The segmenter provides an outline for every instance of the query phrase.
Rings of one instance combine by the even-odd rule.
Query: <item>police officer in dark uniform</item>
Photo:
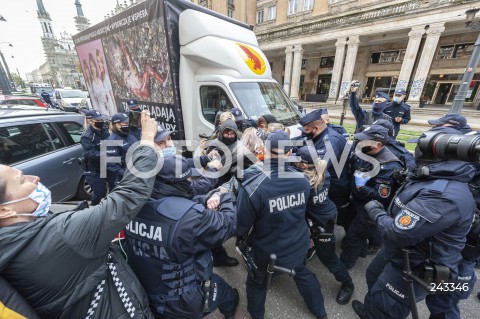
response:
[[[397,89],[394,93],[393,100],[387,103],[387,105],[383,111],[385,114],[389,115],[392,120],[394,127],[394,138],[399,134],[401,124],[407,124],[411,119],[410,110],[410,106],[404,102],[405,97],[407,92],[403,89]]]
[[[49,93],[48,93],[44,90],[42,90],[41,96],[46,103],[50,105],[50,107],[54,107],[50,97]]]
[[[338,163],[342,163],[342,155],[348,156],[349,152],[344,149],[348,147],[346,139],[340,134],[333,129],[327,126],[326,122],[322,118],[323,111],[319,109],[309,113],[300,119],[300,123],[303,127],[303,132],[313,143],[320,158],[324,158],[328,155],[330,159],[334,156]],[[335,169],[338,165],[334,166],[331,160],[328,160],[328,171],[331,177],[331,186],[329,192],[329,198],[336,204],[338,213],[337,224],[343,226],[346,230],[348,227],[351,213],[350,200],[350,190],[349,167],[348,160],[343,166],[339,177]],[[327,145],[332,148],[335,154],[328,154],[327,153]]]
[[[365,125],[370,125],[377,120],[384,119],[392,121],[391,117],[383,112],[386,106],[389,99],[388,95],[382,92],[377,92],[375,99],[372,106],[372,110],[363,110],[359,104],[356,96],[356,92],[359,86],[355,85],[356,81],[353,81],[350,90],[349,104],[350,102],[350,108],[356,120],[356,126],[355,133],[361,132]]]
[[[323,108],[319,110],[323,111],[322,112],[321,118],[323,119],[329,128],[331,128],[338,133],[344,136],[348,136],[348,132],[346,130],[343,126],[331,123],[330,124],[330,119],[327,108]]]
[[[95,205],[99,203],[101,199],[105,197],[107,193],[106,183],[106,179],[100,175],[100,144],[110,136],[109,132],[104,123],[104,116],[95,110],[90,110],[85,113],[87,121],[88,127],[82,135],[81,138],[81,144],[84,150],[84,159],[86,166],[85,178],[87,183],[91,186],[92,192],[91,204]]]
[[[127,117],[129,114],[129,112],[142,112],[142,109],[138,103],[138,101],[137,100],[132,98],[133,99],[128,99],[127,102],[128,110],[126,110]],[[130,132],[130,134],[136,138],[138,142],[141,138],[141,128],[133,127],[131,127]]]
[[[459,265],[458,270],[458,274],[455,282],[461,285],[462,289],[452,291],[447,294],[439,294],[427,295],[425,299],[426,304],[431,313],[429,319],[461,319],[460,309],[458,305],[458,301],[468,299],[473,291],[474,286],[477,280],[475,272],[475,267],[476,263],[480,257],[480,162],[470,163],[477,169],[474,178],[468,184],[476,203],[477,211],[471,228],[466,237],[465,247],[462,251],[462,260]],[[480,135],[479,131],[470,131],[465,136]]]
[[[427,159],[417,147],[415,156],[420,173],[414,175],[404,184],[388,209],[376,201],[369,202],[365,207],[371,220],[375,222],[385,240],[385,256],[388,261],[365,297],[365,304],[355,300],[351,305],[361,318],[406,318],[410,311],[410,304],[407,284],[403,277],[402,271],[404,262],[402,249],[408,247],[410,251],[410,266],[414,274],[425,280],[425,273],[435,273],[437,282],[442,279],[453,284],[459,273],[459,265],[462,259],[462,251],[465,245],[465,237],[470,230],[475,212],[475,202],[467,184],[472,179],[476,171],[471,164],[459,161],[442,161],[438,159]],[[414,281],[414,291],[417,302],[425,298],[427,291]],[[377,255],[373,262],[381,255]]]
[[[346,233],[343,244],[343,249],[340,257],[345,266],[349,269],[353,267],[361,252],[362,246],[366,243],[366,239],[370,238],[370,244],[377,247],[381,246],[382,242],[381,238],[375,228],[370,221],[364,207],[365,204],[371,200],[377,200],[387,206],[396,191],[396,184],[393,175],[396,170],[400,170],[402,167],[400,160],[393,155],[385,146],[388,141],[388,132],[386,128],[378,125],[373,125],[366,128],[363,132],[355,134],[354,138],[361,142],[357,145],[355,154],[352,158],[352,172],[354,172],[354,177],[351,188],[353,205],[356,212],[355,216],[351,224]]]
[[[121,162],[109,162],[106,167],[113,177],[113,179],[118,183],[123,177],[125,170],[127,167],[126,159],[126,155],[130,147],[137,142],[137,139],[130,133],[129,120],[128,116],[124,113],[115,113],[111,118],[112,130],[112,134],[108,138],[109,141],[119,141],[122,145],[107,146],[107,156],[112,157],[120,157]]]
[[[307,224],[309,225],[312,239],[319,259],[322,263],[335,277],[335,279],[341,283],[341,288],[336,298],[337,303],[344,305],[349,302],[354,290],[354,285],[352,279],[344,265],[338,258],[336,251],[336,240],[334,230],[334,225],[337,213],[336,205],[328,198],[328,193],[330,185],[330,175],[326,169],[326,162],[316,158],[316,149],[310,146],[305,146],[296,151],[296,155],[300,161],[294,165],[308,177],[311,188],[306,210]]]
[[[397,141],[394,134],[395,130],[392,122],[388,120],[381,119],[374,122],[373,125],[379,125],[387,128],[389,137],[389,141],[385,146],[403,163],[405,167],[411,171],[415,170],[416,166],[415,159],[412,153],[406,149],[404,143]]]
[[[148,295],[151,308],[156,316],[167,319],[183,319],[200,318],[218,307],[226,319],[233,319],[239,300],[238,290],[232,288],[219,276],[213,273],[211,250],[234,235],[237,225],[237,217],[234,194],[228,193],[214,193],[210,198],[221,202],[216,210],[205,208],[205,204],[214,209],[210,201],[206,201],[202,198],[194,198],[189,179],[191,175],[190,164],[183,156],[169,156],[164,159],[163,166],[156,178],[154,189],[155,196],[144,206],[140,212],[127,227],[125,232],[127,245],[128,262],[139,279]]]
[[[428,123],[434,126],[434,127],[428,131],[441,131],[447,134],[463,134],[467,133],[471,130],[467,124],[466,118],[460,114],[454,113],[448,113],[438,119],[428,120]]]
[[[272,253],[276,254],[277,258],[276,263],[280,266],[295,270],[296,274],[293,278],[299,291],[311,312],[318,318],[326,318],[326,313],[320,285],[315,275],[306,268],[306,257],[309,244],[309,237],[305,217],[306,204],[310,191],[309,183],[302,173],[298,172],[292,166],[279,167],[291,153],[291,148],[283,147],[282,143],[288,143],[289,137],[287,133],[282,131],[276,131],[268,135],[264,150],[265,158],[264,170],[243,182],[238,195],[238,226],[237,231],[239,236],[247,235],[246,242],[252,248],[255,262],[258,268],[254,270],[254,275],[247,277],[246,285],[248,304],[248,310],[253,319],[260,319],[264,317],[267,288],[267,266]],[[291,174],[287,177],[281,175],[282,171]],[[248,235],[253,226],[252,232]]]

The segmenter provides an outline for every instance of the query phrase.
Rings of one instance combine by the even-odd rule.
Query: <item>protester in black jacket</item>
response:
[[[118,250],[111,248],[111,241],[136,215],[149,198],[153,187],[157,157],[153,147],[153,138],[157,129],[157,124],[145,111],[142,115],[142,136],[141,145],[134,151],[132,161],[139,174],[134,174],[128,169],[119,186],[96,206],[79,211],[54,214],[48,213],[51,200],[48,189],[41,184],[38,177],[24,175],[20,170],[0,164],[0,257],[0,273],[26,300],[41,318],[59,318],[63,319],[80,318],[105,319],[132,318],[153,318],[144,290]]]

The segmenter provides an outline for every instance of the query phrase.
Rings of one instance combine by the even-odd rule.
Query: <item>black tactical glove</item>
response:
[[[372,219],[373,223],[379,215],[387,214],[382,203],[381,203],[376,200],[371,200],[373,201],[368,202],[364,207],[366,210],[371,221]]]

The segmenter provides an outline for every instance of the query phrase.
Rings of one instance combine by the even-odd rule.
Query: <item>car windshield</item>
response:
[[[261,116],[267,114],[274,115],[277,121],[287,126],[297,124],[300,118],[300,115],[298,111],[293,105],[279,85],[275,82],[236,82],[230,84],[231,89],[239,102],[241,107],[249,118],[256,120]]]
[[[83,98],[85,97],[83,93],[81,91],[77,91],[71,90],[73,91],[61,91],[62,98]]]
[[[53,90],[51,87],[34,87],[35,91],[36,92],[40,94],[43,90],[48,93],[50,94]]]

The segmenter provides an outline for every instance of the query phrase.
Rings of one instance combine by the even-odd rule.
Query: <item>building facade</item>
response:
[[[359,92],[363,102],[371,102],[376,91],[382,91],[392,95],[396,88],[407,89],[408,100],[411,105],[418,105],[421,100],[433,104],[451,104],[458,88],[472,52],[478,31],[465,28],[465,10],[480,6],[480,1],[466,0],[386,0],[382,2],[371,0],[191,0],[193,2],[246,23],[253,25],[261,48],[269,60],[274,78],[281,84],[292,99],[335,102],[342,99],[352,80],[359,80],[361,84]],[[466,104],[478,104],[480,97],[478,71],[471,82]]]
[[[291,98],[314,101],[336,101],[342,99],[352,80],[360,80],[360,95],[364,102],[371,102],[376,91],[382,91],[392,95],[396,88],[406,88],[409,103],[417,106],[421,99],[433,104],[451,104],[458,88],[472,52],[478,32],[465,28],[465,11],[480,5],[480,1],[458,0],[409,0],[405,1],[339,0],[258,0],[256,7],[256,23],[255,30],[260,46],[270,61],[274,77],[281,83]],[[466,103],[477,103],[480,97],[478,71],[471,83]]]
[[[42,37],[41,39],[46,59],[44,63],[36,70],[32,71],[33,77],[35,82],[46,82],[55,87],[62,87],[66,86],[74,88],[83,88],[85,84],[78,59],[73,41],[70,34],[66,32],[61,33],[59,37],[55,35],[51,18],[44,5],[42,0],[37,0],[37,14],[42,30]],[[86,29],[89,25],[88,19],[84,17],[80,1],[76,0],[75,3],[78,15],[74,18],[76,27],[80,31]]]

